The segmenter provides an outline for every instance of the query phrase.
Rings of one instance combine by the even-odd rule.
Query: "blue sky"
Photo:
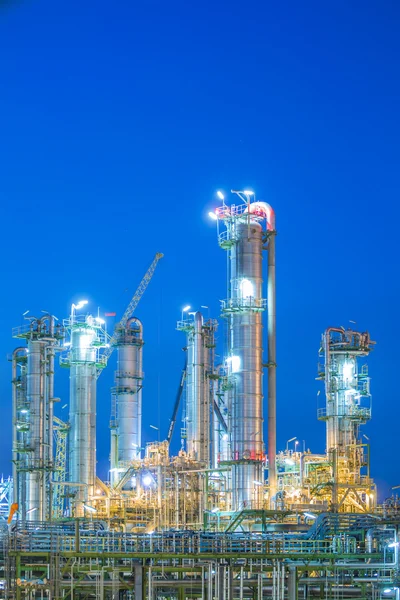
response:
[[[26,309],[37,314],[43,309],[66,318],[71,302],[86,296],[93,311],[114,310],[121,314],[156,251],[166,254],[136,313],[144,325],[144,440],[150,440],[158,423],[165,437],[183,362],[183,336],[174,330],[182,305],[209,305],[213,316],[219,315],[219,300],[225,297],[225,257],[206,214],[214,205],[215,189],[252,188],[276,209],[277,221],[278,409],[278,445],[295,435],[317,453],[325,448],[324,425],[316,420],[317,397],[316,366],[321,332],[329,325],[347,325],[352,319],[378,342],[369,362],[373,396],[373,422],[364,429],[372,443],[372,472],[385,496],[400,480],[397,457],[399,417],[397,319],[399,288],[399,252],[398,247],[400,134],[399,111],[400,8],[397,2],[271,2],[267,1],[139,2],[18,1],[0,5],[0,169],[2,296],[0,323],[0,386],[3,426],[0,442],[0,470],[10,473],[11,439],[11,369],[6,357],[16,345],[10,334]],[[110,389],[115,365],[112,361],[98,382],[98,454],[100,475],[106,475],[109,446]],[[56,380],[57,395],[68,400],[68,373],[62,370]]]

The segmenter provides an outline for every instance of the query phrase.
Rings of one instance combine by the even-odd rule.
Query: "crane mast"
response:
[[[113,352],[117,340],[116,331],[124,328],[127,322],[137,307],[147,287],[151,280],[159,261],[164,255],[157,252],[151,264],[139,285],[136,291],[119,322],[114,329],[114,333],[110,339],[108,346],[103,354],[103,359],[106,363]],[[100,367],[97,371],[97,378],[101,375],[102,370]]]

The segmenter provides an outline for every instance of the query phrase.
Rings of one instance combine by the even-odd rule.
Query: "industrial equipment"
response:
[[[112,407],[110,424],[111,436],[110,468],[111,482],[113,488],[123,476],[133,461],[141,458],[142,398],[143,372],[142,362],[143,336],[143,327],[141,322],[132,316],[153,276],[158,263],[164,254],[157,253],[126,309],[121,319],[115,327],[114,332],[102,357],[108,361],[114,349],[118,348],[118,365],[115,374],[115,386],[111,389],[112,401]],[[99,375],[102,370],[97,370]]]

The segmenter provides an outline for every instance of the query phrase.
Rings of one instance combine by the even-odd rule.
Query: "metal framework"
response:
[[[129,318],[131,318],[151,280],[159,261],[164,255],[157,252],[149,268],[140,283],[135,293],[127,307],[121,319],[116,327],[116,331],[110,340],[109,345],[103,352],[103,356],[106,363],[113,352],[115,347],[117,347],[118,337],[117,331],[124,328]],[[97,371],[97,378],[101,373],[102,369],[100,367]]]
[[[184,531],[145,535],[104,531],[95,522],[67,523],[51,527],[47,524],[29,529],[2,532],[4,568],[5,598],[11,600],[47,596],[55,599],[85,597],[110,599],[123,596],[137,600],[182,600],[186,598],[201,598],[205,600],[235,600],[252,599],[295,600],[302,598],[350,599],[355,597],[376,600],[380,598],[397,599],[399,588],[398,514],[379,520],[367,514],[362,518],[343,514],[339,515],[322,515],[306,533],[232,534],[219,534]]]
[[[59,519],[64,516],[65,504],[65,486],[67,475],[67,440],[70,427],[69,423],[65,423],[59,418],[54,416],[53,421],[54,423],[53,428],[56,447],[55,455],[54,472],[52,490],[52,513],[53,519]]]

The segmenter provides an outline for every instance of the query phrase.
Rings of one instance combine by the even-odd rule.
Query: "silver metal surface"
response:
[[[112,418],[111,479],[114,485],[133,460],[140,459],[141,453],[142,401],[143,369],[143,326],[137,318],[130,318],[124,327],[119,328],[114,334],[118,351],[118,369],[115,374],[115,386],[112,391],[115,414]]]
[[[268,469],[269,499],[270,509],[274,508],[277,489],[276,460],[276,288],[275,265],[275,242],[276,234],[274,229],[268,233],[268,280],[267,284],[268,326],[268,433]],[[275,221],[272,226],[275,227]]]
[[[54,369],[54,353],[62,336],[61,329],[55,326],[55,317],[47,315],[39,319],[31,318],[28,325],[13,330],[14,337],[27,339],[27,348],[18,348],[13,355],[13,448],[15,487],[15,499],[18,503],[21,519],[31,521],[48,519],[50,512],[50,479],[53,467],[52,441],[53,435]]]
[[[185,409],[185,421],[187,452],[190,457],[206,466],[210,466],[211,456],[211,400],[214,394],[209,376],[212,370],[212,351],[214,344],[214,335],[216,327],[215,321],[209,320],[204,323],[201,312],[196,312],[192,318],[178,323],[178,329],[185,331],[187,335],[187,363]]]
[[[270,256],[268,263],[269,269],[268,298],[271,303],[271,311],[268,322],[269,329],[268,340],[269,363],[272,367],[269,374],[269,408],[270,458],[272,462],[270,481],[273,494],[276,487],[275,463],[276,445],[276,425],[275,408],[276,404],[275,345],[276,336],[275,295],[275,247],[274,243],[275,223],[274,211],[268,203],[255,201],[254,193],[250,191],[234,191],[242,203],[238,205],[223,205],[215,210],[219,244],[227,251],[228,265],[228,298],[222,302],[222,313],[228,323],[228,343],[226,392],[229,417],[229,445],[230,455],[226,460],[232,464],[232,501],[234,510],[250,507],[257,509],[263,507],[264,465],[265,453],[263,439],[263,364],[262,313],[266,307],[266,301],[263,297],[262,258],[264,243],[269,243]],[[219,221],[224,223],[226,230],[219,232]]]
[[[232,479],[232,496],[234,511],[247,507],[259,508],[262,502],[263,464],[264,453],[263,432],[263,400],[262,381],[263,375],[262,356],[263,352],[262,331],[262,262],[263,232],[261,224],[250,217],[241,217],[228,224],[230,235],[235,242],[229,250],[230,260],[230,286],[228,292],[229,299],[223,312],[228,320],[228,375],[231,385],[229,396],[229,426],[231,441]]]
[[[346,455],[347,449],[359,443],[359,426],[369,420],[371,416],[371,399],[368,372],[365,364],[359,370],[358,359],[368,356],[373,344],[368,333],[361,333],[340,328],[328,328],[323,336],[323,347],[325,351],[325,376],[326,406],[325,411],[319,411],[319,417],[326,420],[327,448],[328,454],[335,450],[337,458]]]
[[[77,484],[74,500],[74,516],[83,516],[85,511],[84,505],[94,493],[94,488],[96,476],[96,389],[97,369],[105,365],[99,356],[99,348],[105,345],[104,333],[101,327],[91,315],[75,317],[73,314],[66,324],[70,332],[70,349],[66,357],[61,357],[61,363],[70,366],[70,425],[68,461],[69,465],[68,481]]]

